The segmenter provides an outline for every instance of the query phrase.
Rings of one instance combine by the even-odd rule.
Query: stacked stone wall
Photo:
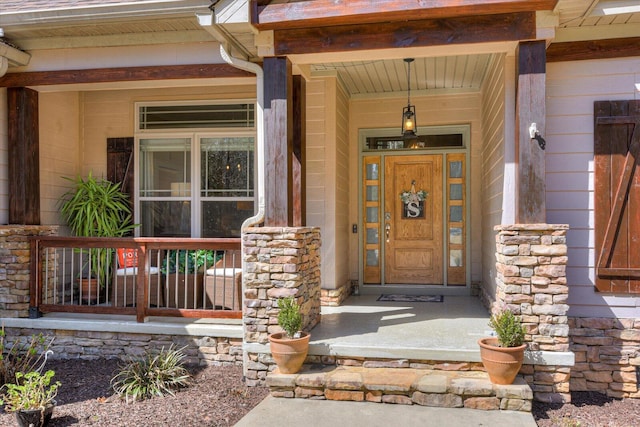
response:
[[[569,327],[567,313],[569,307],[567,303],[568,291],[566,275],[567,253],[566,235],[569,225],[537,224],[495,226],[498,233],[496,237],[496,296],[491,308],[493,314],[507,307],[521,318],[527,330],[526,339],[529,350],[538,350],[554,352],[569,352]],[[531,387],[537,400],[562,402],[570,400],[570,367],[535,364],[524,365],[521,372]]]
[[[321,288],[320,255],[321,236],[319,228],[307,227],[256,227],[246,229],[243,234],[243,254],[245,267],[243,273],[244,297],[244,343],[268,345],[268,334],[283,331],[277,324],[278,307],[276,302],[282,298],[291,296],[295,298],[300,306],[303,317],[303,329],[309,331],[320,322]],[[245,375],[249,385],[261,384],[265,381],[267,373],[275,368],[275,363],[269,353],[254,353],[246,352]]]
[[[570,318],[569,322],[571,338],[571,350],[575,353],[576,362],[571,371],[571,391],[595,391],[605,393],[610,397],[619,398],[640,398],[640,393],[638,389],[638,376],[640,372],[640,319],[586,318]]]
[[[153,334],[122,332],[101,332],[55,329],[40,330],[28,328],[5,328],[6,339],[5,346],[9,349],[15,341],[28,342],[31,336],[41,334],[45,337],[53,338],[52,348],[53,352],[52,359],[76,359],[93,360],[103,358],[119,359],[127,362],[131,357],[136,358],[142,357],[146,354],[163,349],[168,349],[172,344],[177,348],[187,347],[182,351],[187,355],[185,362],[192,364],[205,365],[242,365],[242,339],[236,338],[184,335]]]
[[[352,288],[350,282],[336,289],[321,289],[321,306],[339,306],[350,296],[352,292]]]
[[[9,226],[0,226],[0,281],[2,285],[0,291],[0,317],[16,318],[21,317],[29,317],[30,279],[30,236],[45,236],[56,235],[58,231],[58,226],[7,225]],[[54,268],[56,262],[51,262],[47,264]]]

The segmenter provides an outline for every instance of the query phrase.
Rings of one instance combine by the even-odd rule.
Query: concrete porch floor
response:
[[[467,296],[444,296],[444,302],[380,302],[377,295],[350,296],[340,307],[323,306],[321,310],[322,316],[321,323],[311,330],[310,355],[324,355],[356,357],[473,362],[480,362],[478,339],[490,335],[492,331],[488,325],[489,314],[477,297]]]

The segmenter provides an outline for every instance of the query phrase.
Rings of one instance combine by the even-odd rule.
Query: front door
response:
[[[443,269],[442,260],[443,246],[442,223],[442,155],[412,155],[410,156],[389,156],[385,158],[384,213],[384,233],[385,249],[384,253],[385,283],[408,284],[443,284]]]
[[[413,154],[382,153],[363,156],[362,207],[363,241],[363,284],[402,285],[443,285],[466,286],[466,208],[465,153]]]

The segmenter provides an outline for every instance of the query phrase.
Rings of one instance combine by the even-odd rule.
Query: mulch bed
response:
[[[631,427],[640,425],[640,399],[616,399],[608,397],[604,394],[596,392],[575,392],[571,394],[572,402],[568,404],[550,404],[534,402],[533,409],[533,415],[539,427]]]
[[[74,426],[157,426],[164,425],[187,426],[232,426],[264,398],[268,393],[267,387],[247,387],[242,380],[242,368],[238,366],[210,367],[188,367],[193,376],[193,384],[179,391],[173,396],[160,397],[128,404],[113,394],[110,383],[122,361],[100,359],[95,361],[73,360],[54,360],[47,363],[46,368],[56,371],[56,379],[62,383],[57,398],[57,404],[50,425],[51,427]],[[16,426],[15,415],[2,412],[0,416],[0,426]]]
[[[173,396],[160,397],[128,404],[113,395],[109,382],[123,362],[101,359],[95,361],[73,360],[60,360],[48,361],[46,368],[55,370],[57,379],[62,383],[57,399],[58,403],[50,427],[83,426],[111,426],[136,427],[144,425],[205,426],[232,426],[268,395],[267,387],[248,387],[243,383],[241,366],[215,367],[189,367],[194,382],[190,387],[180,390]],[[630,427],[640,425],[640,399],[614,399],[598,392],[573,392],[571,403],[562,405],[534,402],[533,415],[539,427]],[[1,411],[0,416],[0,426],[16,426],[15,416]]]

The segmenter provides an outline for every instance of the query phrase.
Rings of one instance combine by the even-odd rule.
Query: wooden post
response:
[[[292,167],[293,124],[292,113],[292,66],[287,57],[269,57],[264,59],[264,85],[265,109],[264,113],[265,135],[265,226],[288,226],[293,224]]]
[[[38,92],[28,88],[7,88],[8,112],[8,164],[9,198],[9,224],[40,225],[40,194],[39,171],[39,130],[38,107]]]
[[[545,137],[545,114],[546,62],[545,41],[535,41],[531,42],[521,42],[518,48],[516,111],[516,144],[518,155],[518,165],[516,207],[516,220],[517,224],[546,223],[545,186],[545,158],[544,151],[537,142],[531,138],[529,130],[532,123],[536,123],[540,136]]]
[[[304,78],[297,74],[293,79],[293,150],[292,163],[293,185],[293,226],[306,226],[306,83]]]

